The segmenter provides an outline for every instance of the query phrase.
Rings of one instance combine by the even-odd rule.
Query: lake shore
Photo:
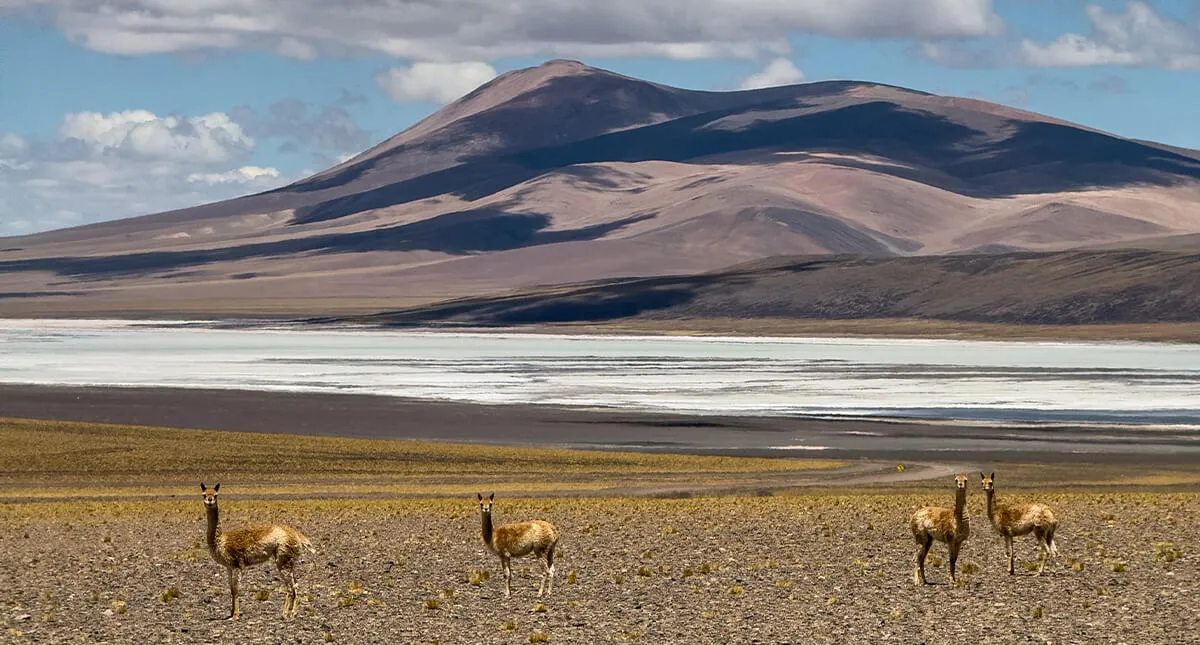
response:
[[[718,455],[945,461],[1050,463],[1063,462],[1162,464],[1193,463],[1200,455],[1200,432],[1184,430],[1143,430],[1072,426],[1039,427],[971,425],[903,421],[833,420],[793,417],[706,416],[542,405],[488,405],[411,399],[372,395],[175,388],[78,387],[1,384],[0,417],[24,418],[250,432],[568,448]]]

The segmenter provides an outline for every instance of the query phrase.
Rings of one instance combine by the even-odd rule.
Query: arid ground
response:
[[[1193,466],[953,464],[951,469],[996,469],[1000,502],[1038,499],[1053,506],[1060,519],[1060,556],[1040,578],[1032,574],[1035,546],[1020,539],[1017,576],[1005,575],[1002,543],[982,517],[984,501],[974,473],[968,503],[973,533],[963,550],[961,584],[947,585],[944,546],[934,547],[929,586],[913,586],[907,517],[920,505],[952,502],[952,478],[938,464],[762,459],[556,450],[185,430],[8,419],[0,428],[0,622],[9,642],[466,643],[789,643],[832,642],[975,643],[1197,643],[1192,624],[1200,611],[1200,468]],[[199,495],[201,481],[222,483],[222,523],[226,528],[267,521],[289,523],[310,537],[319,550],[300,564],[300,616],[289,622],[278,617],[284,589],[272,570],[260,566],[243,577],[243,619],[229,623],[225,574],[203,548],[204,514]],[[555,592],[536,598],[538,564],[516,560],[513,597],[505,600],[498,561],[481,543],[475,491],[497,491],[497,521],[543,518],[562,530]]]

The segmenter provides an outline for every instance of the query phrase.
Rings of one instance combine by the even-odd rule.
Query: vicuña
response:
[[[994,471],[989,476],[981,473],[982,485],[987,497],[987,514],[994,529],[1005,538],[1008,561],[1008,573],[1014,576],[1014,537],[1033,533],[1038,540],[1040,559],[1038,575],[1042,574],[1049,556],[1058,556],[1058,550],[1053,538],[1058,525],[1058,521],[1049,507],[1039,503],[1000,505],[995,502]]]
[[[940,541],[947,544],[949,553],[949,575],[951,584],[956,583],[956,565],[961,546],[968,538],[970,533],[969,520],[965,513],[965,507],[967,492],[967,476],[959,474],[955,478],[957,488],[954,510],[942,507],[922,507],[911,516],[910,527],[917,546],[914,567],[914,582],[920,586],[926,583],[924,566],[926,557],[934,541]]]
[[[494,500],[494,492],[485,499],[481,494],[477,493],[482,519],[482,538],[488,548],[499,556],[504,574],[506,598],[511,596],[511,571],[510,562],[511,558],[534,554],[543,564],[544,570],[538,593],[538,597],[552,592],[554,572],[554,554],[559,538],[559,530],[550,523],[540,520],[506,524],[494,528],[492,518],[492,507]]]
[[[297,530],[280,524],[265,524],[235,530],[224,533],[220,530],[218,502],[219,482],[211,490],[201,483],[207,518],[206,545],[213,560],[227,568],[232,602],[231,613],[228,619],[237,620],[240,616],[240,609],[238,587],[242,569],[272,560],[281,576],[288,586],[288,594],[282,610],[284,618],[295,615],[297,600],[294,568],[302,549],[315,552],[309,540]]]

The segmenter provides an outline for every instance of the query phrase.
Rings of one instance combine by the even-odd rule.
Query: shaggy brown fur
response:
[[[956,583],[956,565],[961,546],[968,538],[970,533],[969,521],[965,513],[965,507],[967,491],[967,477],[963,475],[956,475],[956,491],[955,506],[953,510],[941,507],[922,507],[911,517],[910,526],[914,539],[918,545],[914,560],[914,582],[919,585],[926,584],[924,565],[927,554],[935,540],[947,543],[949,552],[949,573],[951,584]]]
[[[995,503],[994,472],[989,475],[981,474],[981,483],[987,497],[987,514],[994,529],[1005,538],[1008,561],[1008,574],[1015,575],[1015,563],[1013,538],[1031,533],[1038,539],[1040,560],[1038,575],[1042,574],[1049,556],[1058,556],[1058,551],[1054,539],[1054,534],[1058,526],[1058,522],[1050,508],[1045,505],[1036,503],[1013,505],[1000,505]]]
[[[485,498],[477,493],[482,519],[482,538],[487,547],[499,556],[504,574],[506,598],[511,596],[511,573],[510,560],[514,557],[520,557],[533,553],[543,564],[544,570],[537,596],[542,596],[544,591],[548,596],[552,591],[554,572],[554,553],[559,537],[559,531],[550,523],[539,520],[507,524],[497,527],[493,527],[491,511],[494,500],[494,493]]]
[[[221,533],[219,526],[218,494],[220,483],[210,489],[201,483],[207,517],[207,529],[206,542],[209,553],[216,562],[227,568],[232,601],[230,619],[237,620],[240,616],[240,606],[238,588],[242,569],[272,560],[288,587],[288,594],[281,612],[284,617],[295,616],[297,603],[294,567],[302,548],[315,553],[309,540],[298,531],[287,526],[275,524],[254,526]]]

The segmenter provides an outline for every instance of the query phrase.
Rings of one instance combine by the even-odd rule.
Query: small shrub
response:
[[[499,627],[501,630],[510,632],[518,630],[518,624],[516,620],[512,619],[501,624]]]
[[[537,632],[529,634],[529,643],[543,643],[549,641],[549,636],[544,632]]]
[[[427,610],[436,610],[440,609],[440,602],[436,599],[427,599],[424,603],[424,608]]]
[[[270,596],[269,591],[264,589],[258,589],[254,594],[254,598],[259,601],[265,601],[269,600]]]
[[[179,593],[176,587],[172,586],[167,589],[160,595],[160,599],[163,603],[167,603],[178,598],[179,597]]]
[[[1155,560],[1169,563],[1181,557],[1182,553],[1174,543],[1170,542],[1159,542],[1154,545],[1155,553]]]
[[[1110,563],[1113,572],[1118,573],[1122,573],[1127,571],[1128,567],[1126,563],[1122,560],[1114,560]]]
[[[637,575],[643,577],[648,577],[652,575],[652,571],[646,567],[642,567],[637,570]]]
[[[127,611],[127,603],[123,600],[115,600],[111,603],[113,611],[117,614],[125,614]]]
[[[1039,619],[1043,618],[1044,612],[1042,606],[1037,606],[1032,609],[1031,613],[1031,617],[1035,619]]]
[[[454,589],[443,589],[440,593],[441,598],[449,600],[454,598],[455,594]]]
[[[490,578],[490,573],[486,570],[482,570],[470,569],[465,576],[466,582],[473,586],[479,586]]]
[[[728,593],[732,595],[742,595],[745,593],[745,589],[743,587],[734,585],[728,588]]]
[[[577,576],[576,571],[572,570],[567,573],[565,580],[566,584],[577,584]]]
[[[548,612],[548,608],[544,603],[538,602],[532,606],[531,611],[533,613],[544,613]]]
[[[322,633],[324,642],[334,642],[334,637],[330,631],[326,631]]]
[[[623,584],[624,579],[623,575],[619,574],[614,574],[612,577],[614,583],[618,585]]]
[[[962,573],[965,575],[972,575],[976,574],[979,570],[978,566],[972,563],[965,563],[961,568]]]

